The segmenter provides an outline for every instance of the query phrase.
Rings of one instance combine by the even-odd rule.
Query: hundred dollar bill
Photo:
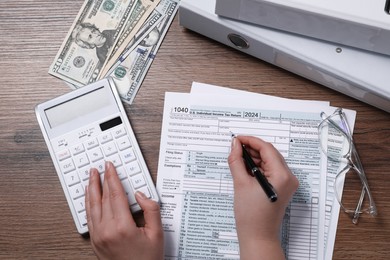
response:
[[[134,6],[133,4],[135,0],[86,0],[79,12],[59,51],[56,56],[54,61],[49,70],[49,74],[53,75],[66,81],[75,87],[81,87],[97,80],[106,62],[110,56],[114,47],[119,39]]]
[[[107,72],[115,63],[124,51],[130,42],[134,37],[140,29],[141,27],[156,7],[161,0],[134,0],[133,8],[122,33],[115,47],[114,47],[113,51],[103,69],[99,77],[101,78],[105,76]]]
[[[132,103],[152,63],[163,40],[174,18],[179,6],[179,0],[162,0],[155,9],[164,14],[162,20],[158,22],[133,50],[126,58],[109,76],[111,76],[116,84],[119,93],[123,101],[129,104]]]

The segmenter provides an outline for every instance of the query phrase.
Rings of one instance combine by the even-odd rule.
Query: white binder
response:
[[[182,26],[243,52],[280,67],[314,81],[335,90],[384,110],[390,113],[390,88],[387,82],[390,65],[390,57],[364,51],[360,51],[355,48],[341,47],[336,44],[328,43],[305,37],[300,37],[295,34],[285,33],[278,30],[269,29],[220,17],[215,14],[215,8],[216,0],[182,0],[179,12],[179,19]]]
[[[390,29],[389,0],[275,0],[217,0],[215,13],[231,18],[294,33],[358,48],[383,54],[390,55]]]

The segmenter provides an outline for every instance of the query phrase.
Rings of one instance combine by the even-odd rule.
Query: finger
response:
[[[260,163],[261,167],[264,171],[264,175],[267,177],[274,187],[275,189],[279,189],[283,188],[287,183],[293,192],[297,189],[298,185],[298,181],[291,171],[283,157],[281,153],[270,143],[266,142],[263,140],[255,137],[245,136],[239,136],[238,139],[243,143],[259,153],[260,157]]]
[[[238,139],[245,145],[246,145],[251,152],[251,156],[259,158],[255,161],[262,164],[261,165],[264,171],[273,167],[269,165],[278,166],[286,166],[285,162],[283,157],[277,149],[270,143],[258,138],[249,136],[239,136]]]
[[[94,228],[94,226],[98,226],[101,220],[101,215],[102,211],[101,204],[101,194],[100,179],[99,174],[97,170],[93,168],[93,169],[90,170],[90,175],[89,184],[86,193],[86,204],[87,222],[88,228],[90,232],[93,232]]]
[[[262,161],[261,158],[259,151],[254,149],[247,145],[248,146],[245,146],[247,150],[250,154],[252,158],[256,163],[257,164],[261,162]]]
[[[242,150],[242,145],[239,138],[233,138],[232,141],[231,151],[228,158],[228,162],[231,173],[235,184],[243,183],[244,184],[249,182],[252,181],[249,174],[247,174],[247,170],[244,162],[242,156],[243,151]]]
[[[248,147],[248,149],[251,149],[252,151],[251,155],[254,156],[262,153],[266,152],[269,153],[271,149],[273,153],[274,151],[278,152],[273,146],[273,145],[259,138],[250,136],[240,136],[236,137],[240,140],[240,142]]]
[[[151,232],[155,232],[155,234],[159,234],[162,230],[162,226],[160,208],[157,202],[147,198],[142,192],[138,191],[135,194],[136,199],[141,208],[144,212],[145,225],[145,229],[149,230]]]
[[[90,205],[89,207],[90,201],[88,187],[90,186],[86,185],[85,188],[85,201],[86,213],[87,223],[88,229],[90,233],[93,233],[93,226],[90,214]]]
[[[114,218],[112,207],[110,199],[110,190],[107,179],[110,170],[108,166],[108,164],[106,161],[105,168],[103,184],[102,201],[102,219],[105,221],[109,220]]]
[[[105,181],[109,188],[109,194],[110,204],[114,218],[122,218],[126,220],[126,221],[130,221],[134,222],[134,221],[130,213],[129,206],[125,192],[121,182],[118,176],[115,168],[111,162],[107,162],[106,164]]]

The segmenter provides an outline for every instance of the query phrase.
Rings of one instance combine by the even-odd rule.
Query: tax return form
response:
[[[326,227],[326,184],[327,180],[326,171],[327,161],[318,145],[317,126],[321,120],[320,111],[332,113],[334,109],[326,102],[319,102],[285,99],[250,93],[236,92],[212,94],[209,89],[204,93],[166,93],[161,138],[157,185],[161,200],[161,209],[165,238],[165,259],[239,259],[239,250],[235,227],[233,207],[233,185],[227,161],[230,150],[231,135],[229,131],[239,134],[258,136],[272,143],[281,152],[289,166],[299,180],[300,186],[286,212],[281,231],[282,245],[288,259],[324,259],[326,255],[325,250],[325,234],[330,233]]]
[[[334,179],[339,170],[344,168],[345,165],[332,162],[328,160],[327,165],[322,166],[327,168],[326,172],[322,172],[322,174],[326,174],[326,188],[325,186],[326,193],[325,210],[324,251],[324,259],[332,260],[334,246],[336,235],[340,206],[335,198],[334,191]],[[239,94],[241,98],[259,98],[263,97],[270,101],[272,99],[276,102],[299,102],[298,106],[309,106],[311,111],[311,106],[317,105],[326,107],[330,106],[330,102],[304,100],[306,101],[298,100],[293,101],[290,99],[285,99],[278,97],[270,96],[223,87],[207,84],[197,82],[193,82],[191,93],[195,93],[202,94],[206,93],[219,95],[220,94],[228,94],[235,95]],[[356,112],[351,110],[343,109],[347,116],[350,129],[353,133],[354,126],[356,118]],[[335,108],[331,107],[327,114],[330,115]],[[340,194],[342,191],[343,187],[338,187]],[[326,159],[327,158],[322,158],[324,164]],[[333,146],[333,150],[338,148]]]

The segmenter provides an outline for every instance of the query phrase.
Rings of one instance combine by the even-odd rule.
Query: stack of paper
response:
[[[165,236],[165,259],[239,259],[239,248],[236,233],[233,209],[233,184],[227,161],[231,144],[231,132],[240,135],[250,135],[259,137],[271,143],[281,152],[292,171],[299,178],[300,186],[286,211],[281,232],[282,243],[287,259],[331,259],[334,245],[339,213],[339,204],[334,200],[333,189],[334,174],[339,166],[328,164],[326,156],[320,150],[317,126],[321,121],[320,113],[323,111],[330,115],[336,109],[327,102],[296,100],[286,99],[197,83],[193,83],[191,93],[166,93],[161,139],[157,186],[161,201],[162,218]],[[356,112],[345,110],[352,130],[355,120]]]

